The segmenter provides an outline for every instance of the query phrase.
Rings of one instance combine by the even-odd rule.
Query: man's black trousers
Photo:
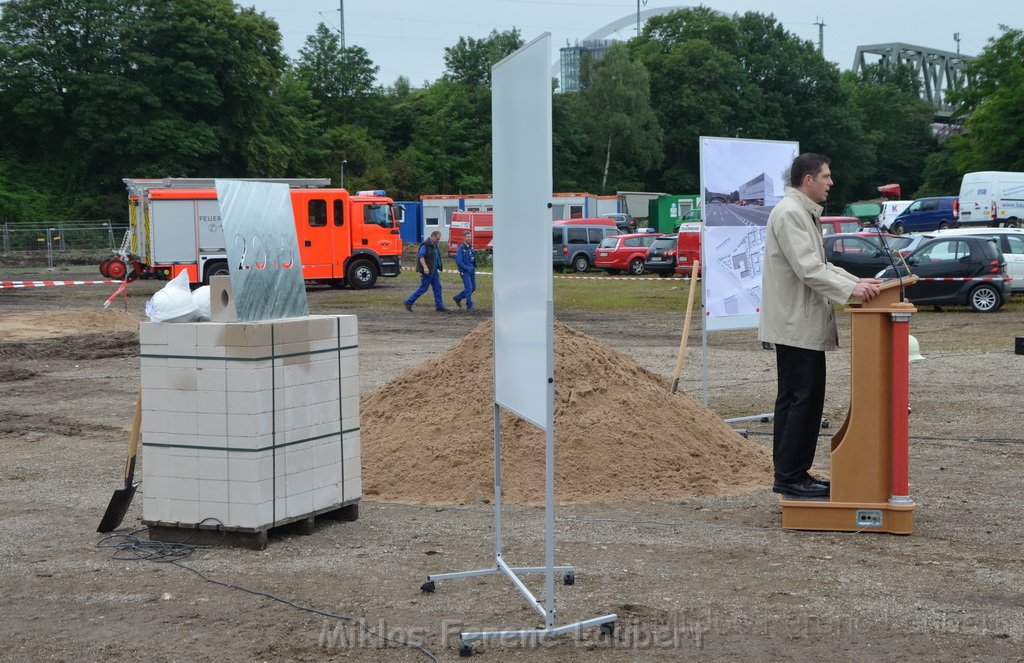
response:
[[[825,352],[776,344],[778,391],[774,416],[774,441],[773,454],[776,482],[795,483],[805,479],[813,462],[823,410],[826,381]]]

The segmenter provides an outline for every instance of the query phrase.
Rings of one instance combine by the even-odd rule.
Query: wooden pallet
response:
[[[225,526],[215,522],[206,522],[195,524],[142,521],[143,525],[147,526],[150,540],[172,543],[187,543],[199,545],[217,545],[262,550],[267,547],[268,535],[272,533],[283,535],[311,535],[315,528],[317,518],[339,521],[354,521],[358,519],[359,498],[301,516],[278,521],[261,528],[248,528]]]

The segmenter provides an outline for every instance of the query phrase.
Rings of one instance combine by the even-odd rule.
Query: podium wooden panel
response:
[[[917,310],[912,304],[901,300],[901,284],[894,280],[882,285],[878,296],[869,302],[850,304],[844,311],[851,314],[851,372],[850,405],[845,420],[831,441],[831,489],[829,498],[815,499],[785,497],[781,499],[783,528],[803,530],[883,532],[897,534],[912,534],[914,503],[906,493],[906,464],[908,383],[907,354],[899,348],[908,348],[910,315]],[[917,281],[916,275],[902,280],[903,288]]]

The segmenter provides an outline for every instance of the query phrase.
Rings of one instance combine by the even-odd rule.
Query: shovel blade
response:
[[[111,499],[98,527],[96,532],[103,533],[112,531],[120,525],[124,518],[139,484],[133,484],[124,488],[116,489],[113,494]]]

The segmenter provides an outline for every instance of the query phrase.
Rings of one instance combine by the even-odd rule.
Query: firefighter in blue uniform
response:
[[[434,231],[418,248],[416,270],[420,275],[420,285],[404,302],[405,307],[408,311],[412,311],[412,307],[415,301],[429,289],[433,290],[436,311],[445,313],[448,311],[443,304],[440,276],[442,269],[441,255],[439,247],[440,231]]]
[[[475,253],[471,241],[471,233],[467,230],[463,235],[463,242],[458,246],[455,258],[464,286],[463,290],[452,298],[460,309],[464,300],[468,311],[474,310],[472,295],[476,288],[476,282],[475,273],[476,269],[475,260]]]

